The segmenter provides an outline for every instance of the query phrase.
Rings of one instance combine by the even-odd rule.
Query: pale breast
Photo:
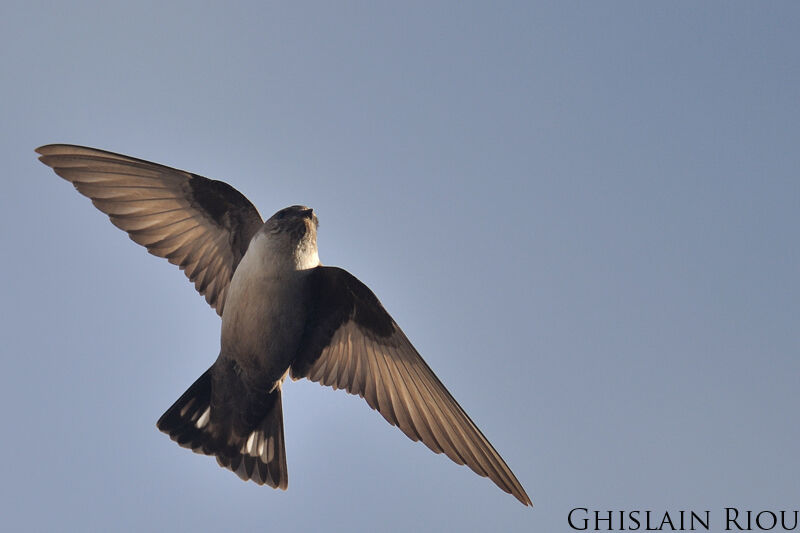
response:
[[[285,261],[285,251],[277,248],[267,235],[259,233],[254,238],[237,268],[230,285],[222,319],[221,355],[233,359],[247,372],[277,380],[282,376],[296,353],[305,325],[304,285],[308,271],[298,270],[295,261]]]

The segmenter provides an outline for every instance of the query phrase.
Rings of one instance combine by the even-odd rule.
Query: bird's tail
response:
[[[288,485],[288,475],[285,452],[281,392],[280,387],[268,394],[265,414],[253,431],[243,437],[236,436],[230,429],[230,425],[212,423],[210,402],[212,391],[211,369],[208,369],[161,417],[157,423],[158,429],[166,433],[181,446],[203,454],[215,456],[220,465],[233,471],[243,480],[250,480],[285,490]]]

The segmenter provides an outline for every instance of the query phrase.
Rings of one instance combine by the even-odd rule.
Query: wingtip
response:
[[[38,155],[37,159],[44,164],[48,166],[47,159],[49,155],[51,155],[53,147],[57,145],[47,144],[49,145],[43,145],[38,147],[34,150]]]
[[[52,152],[59,147],[65,146],[62,144],[45,144],[47,145],[42,145],[38,147],[33,150],[37,153],[41,155],[46,155]]]
[[[534,507],[532,501],[524,490],[520,486],[520,490],[511,492],[511,496],[512,495],[526,507]]]
[[[65,143],[53,143],[37,147],[34,151],[41,155],[88,155],[107,154],[115,156],[120,156],[117,154],[99,149],[92,148],[80,145]]]
[[[62,154],[70,149],[79,148],[68,144],[48,144],[37,147],[34,151],[39,155],[38,159],[43,162],[45,162],[45,158],[49,156],[58,155]]]
[[[531,500],[526,495],[526,496],[525,496],[527,500],[522,502],[525,506],[533,508],[534,506]]]

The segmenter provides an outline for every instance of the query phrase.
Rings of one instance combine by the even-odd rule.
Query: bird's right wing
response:
[[[262,224],[262,219],[254,206],[239,192],[228,184],[162,165],[102,150],[71,145],[55,144],[37,148],[41,161],[52,168],[60,176],[73,184],[80,193],[90,198],[95,206],[108,215],[112,223],[129,234],[131,239],[147,248],[149,252],[179,266],[221,317],[227,289],[236,267],[246,251],[252,237]]]
[[[525,505],[531,505],[531,501],[520,483],[505,462],[424,361],[369,288],[349,273],[339,268],[319,266],[309,277],[309,300],[310,316],[299,355],[291,367],[292,379],[306,378],[337,389],[344,389],[365,399],[372,408],[378,410],[389,423],[398,427],[413,441],[420,440],[436,453],[444,453],[456,463],[468,465],[477,474],[488,477],[503,490],[513,495]]]

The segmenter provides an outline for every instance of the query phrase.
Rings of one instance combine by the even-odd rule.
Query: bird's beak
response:
[[[311,219],[313,218],[313,209],[311,208],[309,208],[301,212],[304,217]]]

